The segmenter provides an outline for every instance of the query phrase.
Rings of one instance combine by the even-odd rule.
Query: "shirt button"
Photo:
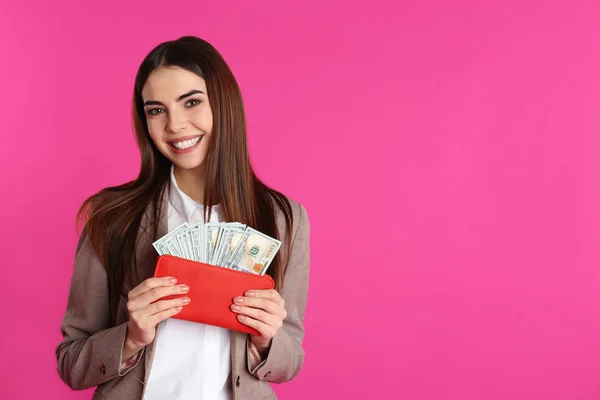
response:
[[[236,381],[236,387],[239,387],[240,385],[240,377],[238,374]]]
[[[264,378],[267,378],[270,374],[271,376],[271,371],[268,371],[264,376]]]
[[[100,368],[100,372],[103,374],[107,373],[106,372],[106,368],[103,364]]]

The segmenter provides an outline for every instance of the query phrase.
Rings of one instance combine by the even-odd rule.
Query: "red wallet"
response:
[[[238,296],[243,296],[246,291],[254,289],[262,290],[274,288],[274,280],[268,275],[260,275],[213,265],[165,254],[158,257],[155,269],[154,277],[173,277],[177,279],[177,283],[189,285],[189,291],[185,294],[167,296],[161,299],[171,299],[186,296],[190,298],[190,304],[183,306],[182,310],[171,318],[198,322],[256,335],[261,335],[258,331],[238,321],[237,316],[230,308],[233,303],[233,299]]]

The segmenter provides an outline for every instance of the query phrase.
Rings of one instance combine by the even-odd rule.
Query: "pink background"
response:
[[[90,399],[91,392],[72,392],[58,379],[54,349],[60,340],[59,325],[64,312],[76,241],[73,216],[84,198],[105,187],[134,178],[140,163],[130,126],[129,107],[135,71],[145,54],[157,43],[191,33],[207,39],[222,52],[240,83],[247,107],[252,159],[262,179],[307,206],[312,228],[312,263],[305,343],[307,354],[304,369],[294,381],[274,388],[282,399],[524,399],[600,399],[600,112],[600,4],[596,1],[409,1],[327,2],[314,0],[291,2],[105,1],[96,6],[82,2],[4,2],[0,16],[1,207],[3,263],[0,273],[3,310],[0,334],[0,399]]]

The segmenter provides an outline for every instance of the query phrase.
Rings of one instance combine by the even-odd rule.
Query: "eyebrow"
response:
[[[175,101],[178,102],[192,95],[200,93],[200,94],[204,94],[205,93],[200,90],[192,90],[176,98]],[[153,100],[149,100],[144,102],[144,107],[150,105],[163,105],[161,102]]]

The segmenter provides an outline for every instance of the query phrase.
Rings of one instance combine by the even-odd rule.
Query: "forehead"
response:
[[[142,89],[142,96],[144,100],[151,100],[173,101],[177,97],[194,89],[198,89],[206,93],[206,82],[201,77],[190,71],[177,67],[160,67],[151,72]]]

